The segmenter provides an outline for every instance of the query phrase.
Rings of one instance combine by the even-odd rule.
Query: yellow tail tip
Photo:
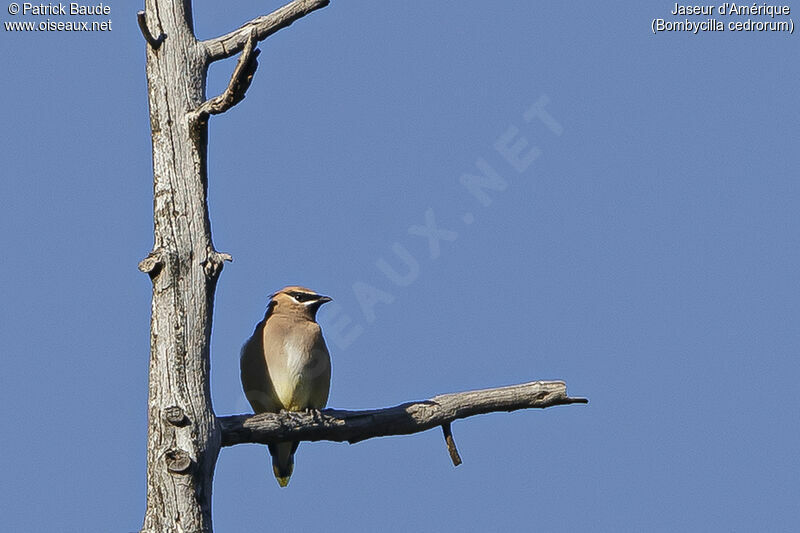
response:
[[[293,469],[293,465],[294,464],[290,465],[288,474],[279,470],[277,466],[273,465],[273,471],[276,479],[281,487],[285,487],[288,485]]]

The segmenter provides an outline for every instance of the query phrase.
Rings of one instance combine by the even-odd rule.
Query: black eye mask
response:
[[[301,303],[313,300],[318,298],[318,296],[314,294],[303,293],[299,292],[292,292],[288,294],[296,300]]]

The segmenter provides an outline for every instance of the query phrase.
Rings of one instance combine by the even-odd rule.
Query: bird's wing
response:
[[[256,326],[254,333],[242,347],[240,362],[241,380],[246,397],[256,413],[265,412],[278,412],[282,407],[277,400],[276,394],[266,366],[263,343],[263,333],[267,317]]]

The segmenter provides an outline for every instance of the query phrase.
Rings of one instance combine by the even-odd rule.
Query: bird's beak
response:
[[[323,304],[329,302],[333,300],[332,298],[328,296],[320,295],[320,296],[317,301],[321,304]]]

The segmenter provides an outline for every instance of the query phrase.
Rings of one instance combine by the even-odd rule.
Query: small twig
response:
[[[158,38],[155,38],[150,31],[146,21],[146,16],[144,11],[139,11],[137,14],[137,19],[139,27],[145,39],[154,50],[157,50],[166,38],[166,34],[161,33]]]
[[[449,454],[454,466],[458,466],[462,464],[462,460],[457,449],[452,433],[451,424],[447,423],[442,425],[442,429]]]
[[[242,51],[227,87],[223,93],[202,103],[194,112],[194,116],[201,117],[222,113],[230,109],[244,99],[258,65],[257,58],[261,51],[254,47],[257,41],[255,29],[253,30]]]
[[[294,0],[269,14],[250,20],[239,28],[225,35],[202,42],[208,53],[208,57],[211,62],[233,56],[244,48],[252,32],[255,31],[257,41],[263,40],[283,28],[287,27],[297,20],[316,10],[328,5],[331,0]]]

